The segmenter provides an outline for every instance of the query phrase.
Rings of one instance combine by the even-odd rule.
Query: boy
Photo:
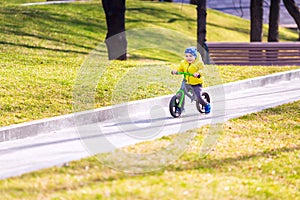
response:
[[[197,97],[200,104],[204,106],[205,110],[205,113],[210,113],[211,107],[209,103],[203,100],[202,95],[201,97],[202,87],[203,81],[201,77],[199,79],[200,74],[200,70],[204,68],[204,65],[200,54],[195,47],[187,47],[185,51],[185,59],[181,61],[180,65],[177,70],[173,70],[171,74],[175,74],[178,72],[187,72],[192,74],[195,76],[187,76],[185,77],[186,81],[186,83],[192,86],[194,92]]]

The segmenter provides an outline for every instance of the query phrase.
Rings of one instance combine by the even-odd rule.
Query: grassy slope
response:
[[[162,171],[134,176],[115,171],[104,166],[94,157],[70,163],[69,166],[46,169],[19,177],[0,181],[0,196],[4,199],[103,199],[107,198],[124,199],[198,199],[200,195],[205,199],[299,199],[300,178],[299,159],[299,120],[300,101],[233,120],[224,125],[224,133],[220,138],[214,151],[205,159],[198,158],[198,150],[207,127],[197,129],[197,136],[188,151],[177,161]],[[0,66],[1,85],[0,89],[1,125],[5,125],[68,113],[72,112],[73,87],[77,72],[89,52],[103,41],[105,32],[104,16],[98,3],[27,7],[14,6],[15,2],[26,2],[21,0],[15,1],[4,0],[0,12],[0,44],[1,59]],[[127,24],[128,29],[148,26],[161,27],[177,30],[192,37],[195,32],[195,7],[168,4],[128,1]],[[159,51],[159,57],[155,51],[142,51],[132,56],[132,60],[124,63],[117,63],[106,70],[107,75],[97,87],[96,106],[103,106],[113,103],[110,98],[117,78],[109,76],[110,70],[118,69],[119,74],[136,69],[135,66],[145,66],[151,70],[165,64],[154,62],[150,65],[136,60],[145,58],[172,62],[179,61],[167,52]],[[224,15],[209,10],[208,21],[208,41],[248,41],[249,26],[248,22],[235,17],[227,16],[224,23]],[[227,82],[296,68],[298,67],[241,67],[219,66],[220,76]],[[166,88],[159,84],[150,86],[145,90],[138,91],[134,99],[150,97],[174,92],[177,86]],[[297,34],[285,29],[281,34],[281,39],[296,40]],[[155,148],[155,144],[147,143],[148,147],[138,146],[131,147],[133,151],[138,151],[147,147]]]
[[[22,0],[9,1],[5,0],[0,9],[0,18],[3,23],[0,24],[0,54],[1,58],[0,67],[1,84],[0,105],[1,109],[0,126],[2,126],[69,113],[73,112],[72,108],[74,87],[78,71],[90,52],[100,44],[102,48],[106,30],[105,19],[102,8],[98,1],[87,3],[35,6],[27,7],[19,6],[17,4],[27,2]],[[136,28],[155,27],[170,29],[174,31],[179,31],[184,37],[193,38],[196,32],[196,24],[195,20],[196,12],[194,6],[162,3],[127,1],[126,25],[127,29],[131,30]],[[131,61],[119,63],[112,67],[105,70],[107,76],[103,77],[97,87],[95,94],[95,107],[105,106],[113,104],[111,97],[117,82],[123,78],[122,74],[135,70],[136,66],[149,66],[142,61],[146,59],[176,62],[182,59],[180,55],[157,49],[152,50],[129,51]],[[249,22],[236,17],[226,16],[227,20],[223,22],[224,15],[213,11],[209,11],[208,18],[208,41],[248,41]],[[276,71],[285,71],[296,67],[251,68],[251,74],[234,73],[237,68],[226,68],[221,67],[220,72],[225,82],[270,73]],[[143,91],[139,90],[131,98],[138,99],[173,93],[178,85],[165,89],[160,82],[154,86],[148,86]],[[282,39],[296,40],[297,34],[285,29],[281,34]],[[143,46],[146,42],[145,37],[133,42],[129,37],[129,44],[137,44]],[[178,38],[172,34],[164,35],[165,39],[170,39],[175,45]],[[153,71],[156,66],[168,66],[168,64],[160,63],[151,63]],[[112,71],[118,75],[114,78],[109,75]],[[165,79],[165,73],[160,78]],[[170,45],[168,49],[174,49]]]

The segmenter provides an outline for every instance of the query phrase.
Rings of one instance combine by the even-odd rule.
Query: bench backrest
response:
[[[214,64],[223,65],[300,65],[300,42],[259,42],[245,43],[241,43],[233,42],[235,43],[227,42],[210,42],[206,44],[208,45],[210,58]]]

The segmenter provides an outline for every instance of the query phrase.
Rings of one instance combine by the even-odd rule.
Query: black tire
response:
[[[197,101],[196,104],[197,110],[201,113],[205,113],[205,107]],[[207,102],[210,103],[210,97],[208,93],[207,92],[203,92],[202,94],[202,98]]]
[[[172,97],[169,103],[169,110],[171,115],[175,118],[179,117],[181,115],[182,109],[178,107],[180,102],[180,100],[176,95]]]

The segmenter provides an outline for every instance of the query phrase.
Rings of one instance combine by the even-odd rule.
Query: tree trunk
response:
[[[198,5],[198,0],[190,0],[190,4],[197,5]]]
[[[197,48],[201,55],[204,63],[207,64],[211,63],[210,62],[208,48],[206,44],[206,19],[207,15],[206,4],[206,0],[198,0],[196,1],[197,5],[197,44]]]
[[[108,54],[109,60],[126,60],[127,58],[126,54],[127,50],[127,43],[125,31],[125,11],[126,9],[125,4],[125,0],[102,0],[102,4],[105,12],[107,27],[107,31],[106,38],[105,42],[108,50]]]
[[[295,2],[294,0],[283,0],[285,6],[290,15],[292,16],[295,21],[297,25],[299,34],[299,39],[298,39],[300,42],[300,10],[298,6]]]
[[[263,0],[251,0],[250,7],[251,24],[250,37],[250,41],[253,42],[260,42],[262,41],[263,31]]]
[[[278,42],[279,40],[279,18],[280,4],[280,0],[271,0],[270,10],[269,15],[269,21],[268,38],[268,42]],[[273,62],[276,60],[277,60],[278,55],[278,51],[276,50],[267,50],[266,53],[266,60],[269,61]]]
[[[262,42],[263,34],[263,0],[251,0],[250,5],[250,25],[251,23],[250,32],[250,42]],[[261,50],[249,50],[249,59],[250,61],[254,61],[263,60],[263,55]]]
[[[279,30],[278,32],[279,24],[279,18],[280,4],[280,0],[271,0],[271,3],[269,15],[269,23],[268,38],[268,42],[278,42],[279,40]]]

